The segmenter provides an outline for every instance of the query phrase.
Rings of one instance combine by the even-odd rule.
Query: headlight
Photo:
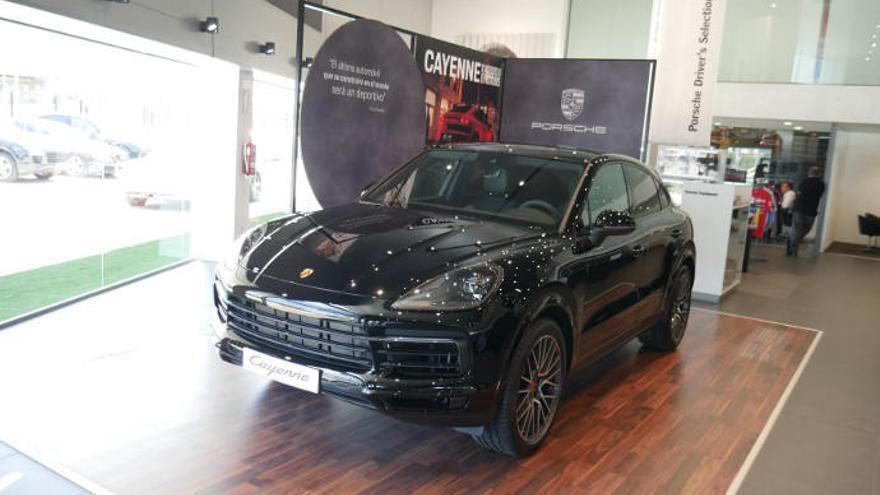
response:
[[[498,266],[491,264],[484,264],[456,269],[421,284],[405,294],[392,304],[392,308],[400,310],[452,311],[470,309],[478,307],[496,291],[503,278],[503,270]]]
[[[233,246],[233,251],[224,260],[224,266],[228,269],[232,270],[238,267],[241,261],[266,235],[268,228],[268,224],[262,224],[247,231],[236,240]]]
[[[28,155],[28,150],[22,146],[17,144],[11,144],[11,150],[16,157],[20,159],[25,159]]]

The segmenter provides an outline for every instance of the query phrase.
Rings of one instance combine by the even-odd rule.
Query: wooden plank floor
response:
[[[633,342],[601,362],[572,376],[556,423],[542,449],[530,458],[518,461],[480,450],[468,437],[452,430],[404,423],[335,400],[275,385],[218,361],[208,346],[205,333],[172,339],[160,338],[81,362],[70,356],[61,364],[7,357],[0,374],[0,433],[14,444],[19,441],[51,463],[58,463],[119,494],[194,493],[425,493],[723,493],[735,476],[816,335],[806,330],[694,309],[683,346],[677,353],[666,354],[643,351]],[[88,347],[72,338],[63,345]]]

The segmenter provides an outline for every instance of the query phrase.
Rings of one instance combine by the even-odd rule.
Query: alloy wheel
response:
[[[4,154],[0,154],[0,181],[8,180],[12,177],[14,169],[14,164],[10,158]]]
[[[519,388],[517,394],[516,425],[519,435],[526,443],[533,444],[539,442],[545,435],[555,415],[560,399],[563,368],[563,357],[559,342],[549,335],[543,335],[534,344],[522,368]]]
[[[66,171],[71,175],[78,177],[85,176],[87,172],[85,163],[82,158],[76,155],[72,155],[67,161],[65,165]]]
[[[672,338],[676,343],[680,341],[684,335],[688,320],[691,303],[691,277],[689,271],[683,271],[677,279],[673,294],[672,306],[670,313],[670,333]]]

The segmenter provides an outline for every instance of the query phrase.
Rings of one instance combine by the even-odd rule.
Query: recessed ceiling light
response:
[[[777,5],[776,3],[771,3],[770,6],[771,9],[775,9]]]
[[[871,45],[872,48],[875,48],[877,45],[876,41],[875,43],[874,41]]]
[[[782,124],[785,126],[792,126],[793,124],[793,123],[789,121],[786,121]]]
[[[870,56],[866,56],[864,60],[867,62],[871,60],[871,57]]]
[[[794,130],[799,131],[803,130],[804,128],[801,126],[796,126],[795,125]]]
[[[721,126],[723,125],[722,122],[715,122],[714,125],[717,126]]]

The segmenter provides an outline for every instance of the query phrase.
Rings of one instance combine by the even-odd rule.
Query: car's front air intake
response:
[[[463,371],[462,358],[459,345],[454,341],[449,340],[395,339],[391,338],[380,343],[377,350],[377,367],[395,377],[408,378],[459,377]]]
[[[226,300],[226,316],[228,326],[242,337],[292,354],[301,356],[317,364],[329,366],[343,370],[363,372],[372,368],[372,352],[365,328],[359,324],[342,322],[330,319],[314,318],[272,308],[260,303],[230,295]]]

